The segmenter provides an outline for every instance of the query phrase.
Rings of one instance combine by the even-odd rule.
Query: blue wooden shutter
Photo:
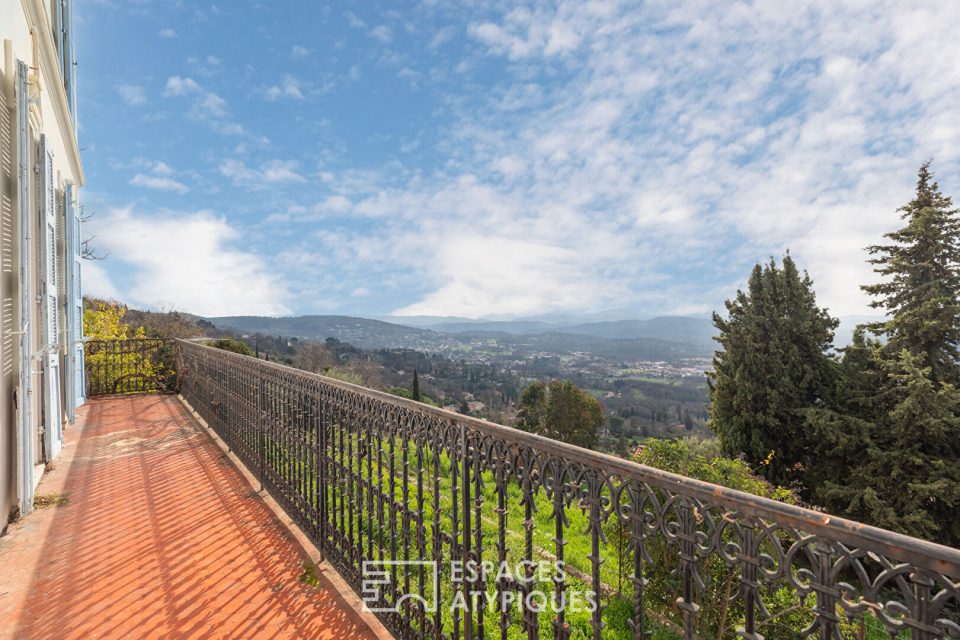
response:
[[[20,383],[17,396],[18,419],[17,460],[18,497],[21,516],[30,513],[33,508],[34,486],[33,482],[34,444],[31,410],[32,404],[32,359],[30,337],[30,312],[31,304],[30,293],[31,279],[29,238],[31,202],[29,187],[31,181],[29,115],[29,95],[28,64],[17,60],[16,103],[18,163],[17,179],[19,214],[19,250],[18,254],[20,299],[18,313],[20,328]]]
[[[42,359],[44,367],[44,442],[47,460],[52,459],[59,453],[62,444],[62,416],[60,388],[60,366],[59,321],[57,252],[56,203],[52,154],[49,149],[45,135],[41,135],[40,148],[42,209],[41,215],[43,236],[41,240],[44,255],[41,285],[43,325],[43,354]]]
[[[63,62],[63,75],[68,104],[73,118],[74,130],[77,125],[76,102],[76,83],[73,26],[73,0],[58,0],[60,7],[62,38],[63,49],[61,55]]]
[[[81,234],[79,209],[74,200],[75,189],[69,184],[64,191],[65,257],[65,266],[63,270],[66,279],[65,314],[67,326],[64,332],[66,339],[66,355],[67,359],[65,399],[68,419],[72,425],[75,420],[76,408],[84,403],[83,336],[83,322],[82,293],[80,276],[81,266]]]

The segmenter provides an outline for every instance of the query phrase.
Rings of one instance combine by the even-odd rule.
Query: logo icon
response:
[[[399,613],[407,601],[418,601],[422,603],[425,612],[432,613],[437,610],[439,598],[439,585],[437,565],[434,560],[365,560],[362,564],[362,572],[361,595],[364,611],[376,613]],[[419,586],[422,575],[425,588],[423,593],[401,593],[402,585],[409,584],[415,588]]]

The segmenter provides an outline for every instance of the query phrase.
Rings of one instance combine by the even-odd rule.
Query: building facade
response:
[[[73,422],[76,409],[83,401],[83,372],[80,211],[77,193],[84,181],[76,131],[76,95],[71,0],[0,0],[0,39],[3,45],[0,78],[0,519],[0,528],[5,528],[9,515],[25,515],[33,509],[34,491],[47,463],[55,459],[62,447],[64,426]]]

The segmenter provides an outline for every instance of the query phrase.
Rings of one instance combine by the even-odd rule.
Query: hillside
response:
[[[330,337],[364,348],[397,347],[428,349],[435,349],[448,339],[444,336],[433,331],[357,317],[326,315],[309,315],[294,317],[231,316],[206,318],[220,329],[231,329],[243,334],[260,334],[308,339],[323,340]]]
[[[591,323],[560,328],[535,321],[488,321],[455,322],[435,325],[433,329],[419,328],[359,317],[311,315],[307,316],[278,318],[253,316],[235,316],[206,318],[218,328],[249,335],[256,334],[323,340],[329,337],[364,348],[406,348],[445,353],[460,352],[494,340],[500,349],[541,352],[561,355],[573,352],[585,352],[609,359],[669,360],[710,355],[713,346],[703,325],[709,323],[690,318],[665,318],[647,321],[626,321]],[[684,336],[684,327],[688,327],[691,334],[689,339]]]
[[[715,344],[712,339],[716,332],[710,319],[678,316],[643,320],[632,319],[626,320],[587,322],[572,324],[558,324],[532,320],[492,321],[477,320],[448,322],[439,322],[428,326],[431,330],[454,334],[466,332],[493,332],[510,334],[518,336],[551,333],[573,334],[618,340],[639,339],[643,338],[685,343],[711,352]]]
[[[660,317],[647,320],[628,320],[588,323],[571,326],[559,327],[554,331],[572,334],[579,334],[612,339],[627,339],[648,338],[689,344],[712,351],[716,344],[713,340],[716,331],[710,319],[676,316],[674,317]]]

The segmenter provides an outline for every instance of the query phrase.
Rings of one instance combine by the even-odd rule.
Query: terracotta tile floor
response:
[[[315,588],[298,580],[308,559],[287,530],[174,396],[134,396],[92,400],[82,409],[76,425],[68,429],[65,448],[52,471],[45,475],[37,494],[67,494],[66,504],[40,509],[9,528],[8,534],[0,539],[0,636],[22,639],[123,638],[363,638],[375,636],[321,572],[320,585]]]

